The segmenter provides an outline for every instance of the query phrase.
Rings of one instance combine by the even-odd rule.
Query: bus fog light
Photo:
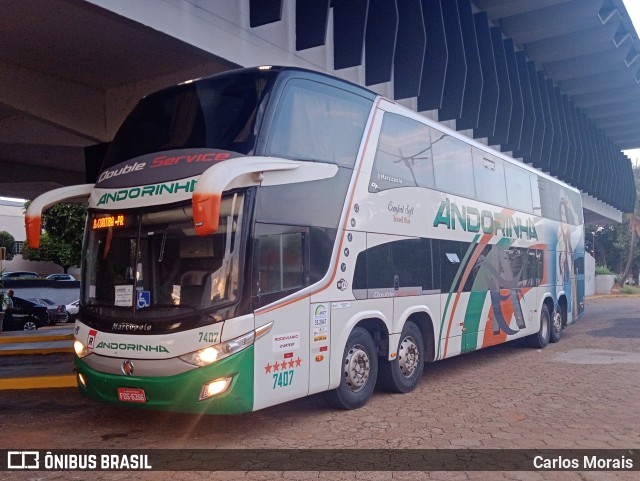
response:
[[[231,383],[232,377],[228,377],[221,379],[217,379],[203,385],[199,398],[199,402],[200,401],[219,395],[223,393],[227,390]]]
[[[81,385],[85,388],[87,388],[87,385],[85,377],[80,373],[78,373],[78,380]]]
[[[83,343],[77,340],[75,340],[73,344],[74,351],[76,355],[80,358],[86,357],[87,355],[91,353],[91,350],[86,347]]]

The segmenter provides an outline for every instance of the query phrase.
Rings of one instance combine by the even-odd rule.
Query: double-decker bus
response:
[[[376,386],[403,394],[414,389],[422,378],[425,364],[523,337],[538,349],[560,339],[564,326],[579,318],[584,306],[584,251],[581,198],[575,189],[355,84],[310,71],[279,66],[235,70],[174,86],[143,98],[123,123],[110,144],[96,183],[58,189],[34,199],[26,213],[29,244],[38,246],[41,211],[60,201],[87,201],[89,210],[84,241],[80,313],[75,325],[75,364],[80,392],[94,400],[156,409],[217,414],[247,412],[324,391],[338,408],[353,409],[365,405]]]

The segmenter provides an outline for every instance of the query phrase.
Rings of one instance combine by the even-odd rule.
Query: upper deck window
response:
[[[105,157],[103,169],[146,154],[177,149],[198,148],[211,148],[246,154],[253,153],[260,118],[264,109],[263,102],[269,81],[268,73],[252,73],[226,75],[182,85],[155,93],[142,99],[120,127]]]
[[[430,129],[426,125],[411,119],[392,113],[385,113],[382,126],[369,188],[370,192],[400,187],[433,187],[434,183],[433,166],[431,150]]]
[[[372,101],[350,92],[314,81],[301,79],[292,79],[287,84],[282,98],[278,106],[267,148],[268,155],[292,159],[317,161],[334,163],[344,167],[353,168],[361,142],[365,127],[372,105]]]

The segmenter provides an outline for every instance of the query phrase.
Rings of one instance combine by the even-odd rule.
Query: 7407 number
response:
[[[292,384],[294,372],[293,370],[284,371],[279,373],[274,373],[273,376],[274,381],[273,385],[273,389],[276,389],[276,387],[286,387]]]

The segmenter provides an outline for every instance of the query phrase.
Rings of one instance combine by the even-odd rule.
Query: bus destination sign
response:
[[[94,230],[103,229],[113,227],[125,227],[125,222],[124,215],[113,215],[109,216],[103,217],[93,219],[92,228]]]

